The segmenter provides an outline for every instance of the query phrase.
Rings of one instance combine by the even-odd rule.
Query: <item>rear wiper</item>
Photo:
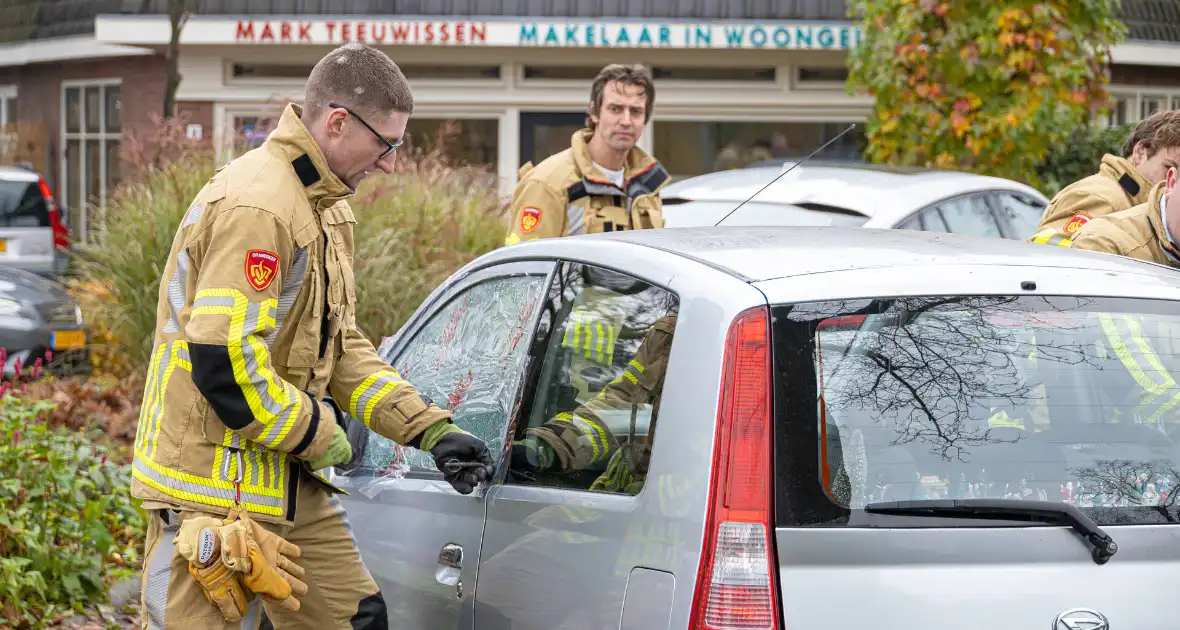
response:
[[[1067,523],[1086,541],[1093,547],[1092,558],[1098,564],[1105,564],[1118,550],[1117,544],[1092,520],[1073,505],[1047,501],[1029,501],[1009,499],[957,499],[953,500],[922,500],[870,503],[864,507],[865,512],[882,514],[958,518],[1025,520],[1054,523]]]

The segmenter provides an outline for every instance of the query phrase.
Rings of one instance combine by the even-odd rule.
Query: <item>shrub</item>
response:
[[[469,260],[500,245],[506,232],[494,179],[481,168],[454,166],[438,151],[404,156],[393,175],[371,175],[350,202],[358,220],[355,257],[358,292],[358,326],[376,345],[383,335],[392,334],[427,294],[442,279]],[[89,320],[108,341],[97,353],[102,370],[121,376],[143,369],[150,357],[160,280],[177,226],[188,206],[215,169],[216,160],[209,150],[177,149],[178,156],[165,161],[154,156],[150,165],[141,169],[142,175],[119,187],[96,222],[96,242],[80,257],[74,289]]]
[[[1120,155],[1123,143],[1132,130],[1133,125],[1127,125],[1106,127],[1092,125],[1076,131],[1069,140],[1048,153],[1037,169],[1038,178],[1041,183],[1040,190],[1050,198],[1066,186],[1097,172],[1104,154]]]
[[[146,517],[129,496],[130,466],[115,464],[109,447],[92,443],[88,434],[49,425],[45,416],[57,406],[54,402],[9,394],[0,397],[0,625],[41,628],[65,611],[81,611],[84,604],[105,600],[106,586],[130,576],[140,563]]]

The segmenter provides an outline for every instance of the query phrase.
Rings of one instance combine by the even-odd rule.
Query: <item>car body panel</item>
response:
[[[655,441],[648,481],[636,497],[503,483],[505,464],[499,465],[496,482],[464,498],[439,481],[402,479],[374,501],[354,495],[345,499],[366,561],[386,592],[402,606],[390,621],[411,620],[445,628],[458,610],[460,627],[482,630],[622,627],[688,627],[701,558],[724,346],[729,325],[742,311],[758,305],[888,296],[958,294],[1097,295],[1180,300],[1180,276],[1168,267],[1124,258],[1011,241],[909,231],[845,228],[726,228],[649,230],[532,241],[497,249],[468,264],[432,294],[400,332],[381,345],[390,352],[406,342],[404,336],[439,306],[456,282],[517,260],[576,261],[622,271],[676,293],[680,306],[659,415],[678,438]],[[1163,590],[1180,559],[1180,528],[1148,525],[1103,527],[1121,547],[1117,556],[1104,566],[1092,562],[1089,548],[1069,528],[1052,525],[1013,527],[1011,522],[931,527],[928,519],[894,517],[867,527],[776,527],[773,566],[777,565],[785,628],[958,626],[969,628],[1052,626],[1057,615],[1072,608],[1093,608],[1108,616],[1116,627],[1170,628]],[[478,568],[473,578],[464,564],[462,597],[447,603],[434,578],[440,542],[459,539],[479,547]],[[635,608],[635,589],[646,584],[654,591]],[[609,415],[606,423],[621,430],[627,419]]]
[[[0,314],[0,348],[7,350],[3,370],[6,375],[13,374],[18,360],[22,366],[29,366],[51,349],[51,335],[56,331],[79,331],[89,343],[89,336],[77,305],[63,285],[33,273],[0,265],[0,301],[10,301],[20,305],[19,312]],[[68,364],[71,371],[85,371],[88,367],[89,350],[85,348],[55,353],[54,362],[63,366]]]

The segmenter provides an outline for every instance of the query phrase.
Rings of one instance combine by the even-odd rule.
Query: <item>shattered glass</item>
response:
[[[495,458],[499,458],[504,449],[508,423],[526,356],[529,322],[545,289],[545,275],[523,275],[492,279],[470,287],[433,316],[393,363],[400,375],[439,406],[452,411],[455,424],[484,440]],[[383,477],[401,477],[411,470],[437,471],[429,453],[402,446],[371,431],[359,471]]]

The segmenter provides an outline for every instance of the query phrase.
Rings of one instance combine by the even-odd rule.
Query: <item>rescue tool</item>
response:
[[[856,127],[854,122],[848,127],[804,158],[783,171],[768,183],[721,218],[713,227],[717,227],[723,221],[779,179],[818,153]]]

